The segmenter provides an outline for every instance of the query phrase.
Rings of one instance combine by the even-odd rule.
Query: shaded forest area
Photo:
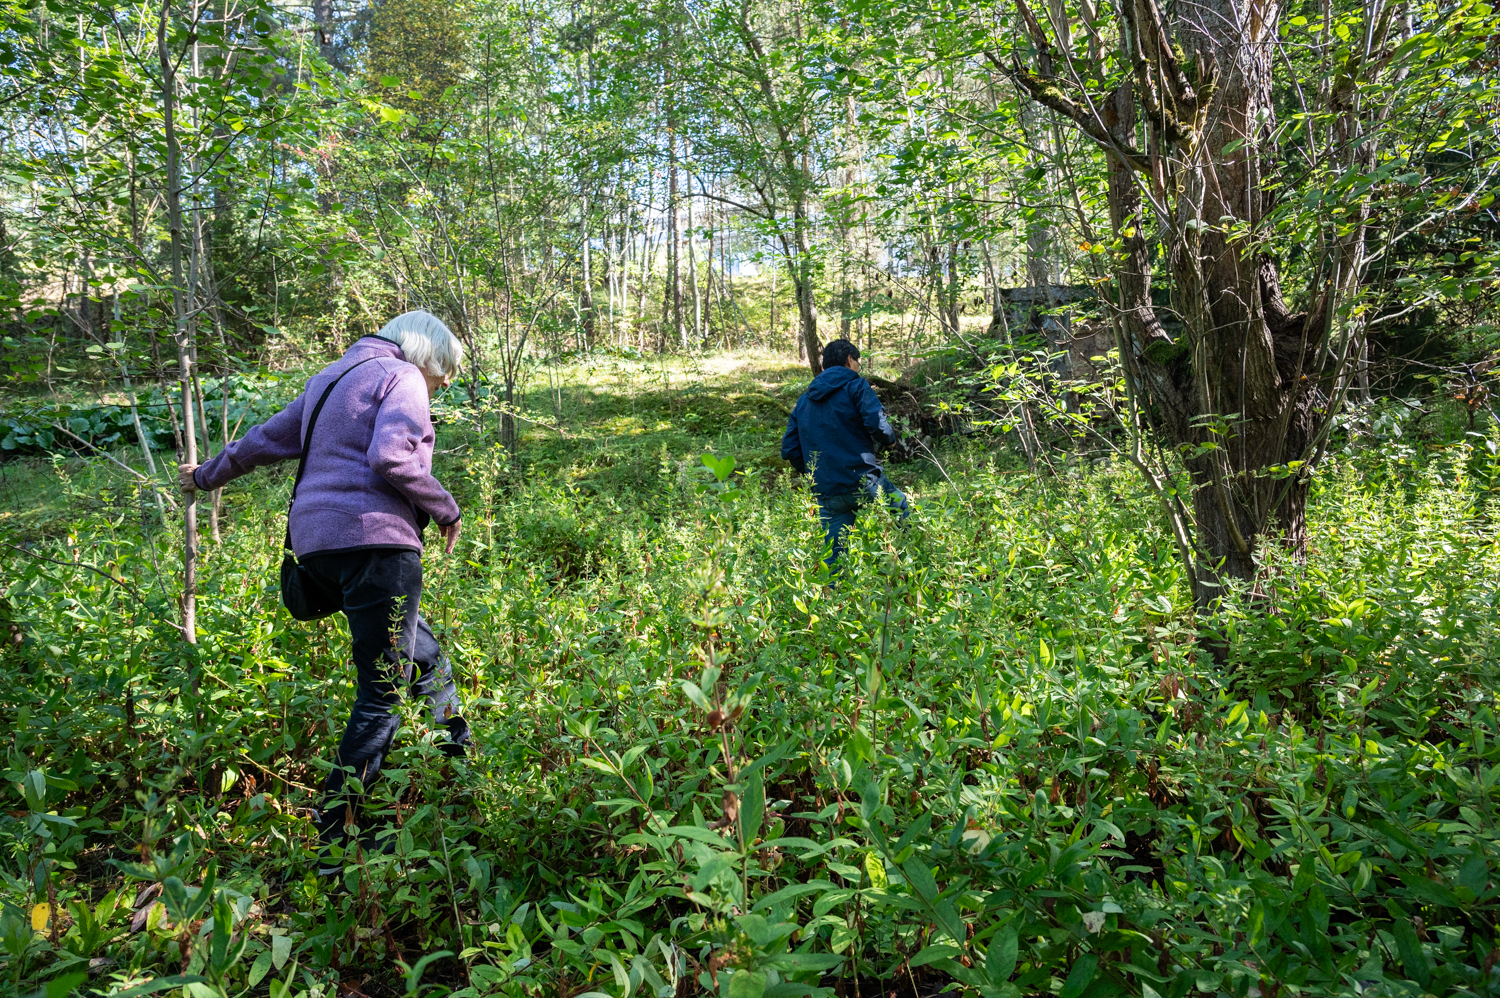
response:
[[[378,998],[396,995],[1074,997],[1500,994],[1500,724],[1496,718],[1500,431],[1493,404],[1500,276],[1500,17],[1478,0],[1004,0],[996,4],[787,0],[621,2],[164,0],[159,6],[20,0],[0,8],[0,661],[9,680],[0,696],[0,978],[14,995]],[[308,376],[412,308],[435,312],[465,344],[464,372],[433,399],[437,474],[465,511],[456,554],[429,545],[422,608],[453,661],[476,749],[452,760],[414,707],[372,796],[379,848],[350,850],[333,880],[312,875],[314,810],[354,685],[343,618],[299,625],[281,606],[277,578],[291,472],[266,471],[195,500],[175,488],[176,466],[203,462],[295,397]],[[824,565],[816,503],[777,450],[788,413],[836,337],[852,340],[900,435],[886,470],[917,503],[909,525],[863,516],[835,578]]]

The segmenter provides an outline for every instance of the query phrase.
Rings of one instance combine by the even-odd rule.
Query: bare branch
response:
[[[53,422],[53,428],[67,435],[123,469],[166,497],[168,504],[176,511],[176,505],[169,492],[161,488],[159,483],[116,458],[97,446],[73,433],[61,424]]]

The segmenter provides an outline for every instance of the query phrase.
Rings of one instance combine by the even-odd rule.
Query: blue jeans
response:
[[[825,543],[830,551],[824,562],[832,569],[843,550],[843,532],[854,525],[858,512],[862,507],[883,497],[888,508],[903,522],[909,517],[911,510],[907,497],[882,474],[876,475],[872,473],[865,476],[853,491],[841,495],[818,497],[820,519],[825,529]]]
[[[337,752],[337,767],[328,773],[318,823],[319,837],[324,847],[347,841],[351,829],[360,825],[360,795],[344,793],[347,776],[351,771],[365,788],[375,781],[401,721],[395,710],[403,692],[426,699],[436,724],[447,728],[450,740],[442,746],[445,752],[457,756],[471,739],[467,724],[458,711],[460,706],[450,664],[426,621],[418,613],[422,584],[421,555],[409,550],[375,548],[314,554],[301,561],[329,592],[341,592],[352,641],[352,652],[357,678],[357,691],[350,718]]]

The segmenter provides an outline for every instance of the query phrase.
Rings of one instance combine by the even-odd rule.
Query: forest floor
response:
[[[284,998],[408,995],[927,995],[949,985],[978,996],[1256,994],[1494,994],[1499,864],[1495,491],[1500,473],[1486,443],[1444,415],[1403,436],[1374,418],[1316,479],[1306,564],[1273,559],[1253,600],[1231,593],[1220,615],[1195,618],[1156,502],[1125,467],[1072,460],[1047,477],[1026,475],[1000,438],[952,440],[930,461],[889,469],[919,507],[906,529],[875,512],[861,519],[838,579],[822,569],[815,504],[779,461],[778,438],[807,373],[787,358],[747,354],[668,363],[606,355],[533,370],[518,454],[497,446],[495,414],[476,416],[455,391],[440,401],[437,472],[466,510],[458,553],[427,552],[423,610],[455,665],[478,750],[449,763],[414,705],[368,810],[369,847],[348,852],[341,879],[312,877],[312,808],[353,694],[343,618],[299,625],[280,608],[276,577],[289,473],[261,471],[227,488],[221,541],[205,545],[196,649],[174,630],[178,538],[134,479],[103,460],[25,458],[0,465],[3,552],[5,804],[0,817],[0,976],[15,993],[262,995]]]

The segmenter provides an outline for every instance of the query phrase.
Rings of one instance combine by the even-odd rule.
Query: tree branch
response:
[[[985,50],[984,55],[999,70],[1012,78],[1037,102],[1067,118],[1087,136],[1100,145],[1114,152],[1133,169],[1142,173],[1150,173],[1149,163],[1141,153],[1130,146],[1113,138],[1096,117],[1062,93],[1060,89],[1045,79],[1029,72],[1017,60],[1008,68],[995,53]]]

